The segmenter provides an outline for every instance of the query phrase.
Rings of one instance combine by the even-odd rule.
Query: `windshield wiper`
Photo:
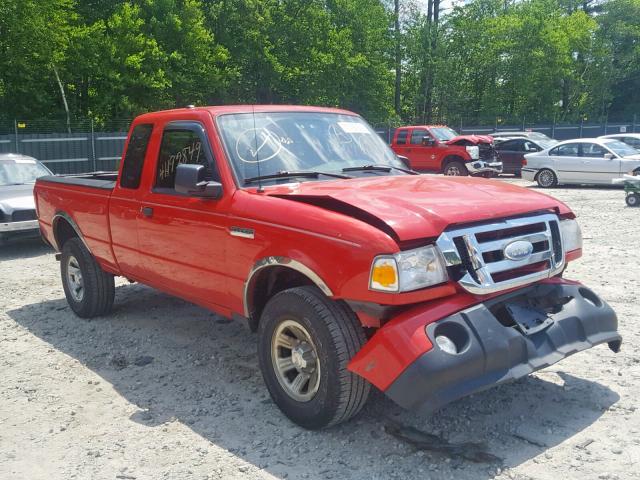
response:
[[[281,171],[273,174],[251,177],[244,179],[244,183],[248,184],[263,180],[300,177],[303,178],[317,178],[321,175],[342,179],[348,179],[352,178],[351,176],[334,173],[330,173],[317,171]]]
[[[376,171],[389,172],[393,169],[409,174],[416,175],[419,173],[412,170],[391,166],[379,165],[364,165],[362,166],[350,167],[346,167],[342,169],[343,172],[360,171]]]

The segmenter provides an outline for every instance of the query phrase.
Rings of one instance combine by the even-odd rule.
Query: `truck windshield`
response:
[[[261,112],[257,113],[227,114],[221,115],[217,121],[226,151],[241,184],[250,179],[261,177],[265,182],[292,181],[313,181],[335,179],[335,176],[317,175],[285,176],[278,173],[311,172],[342,174],[344,168],[378,166],[395,168],[357,170],[352,175],[379,175],[402,174],[397,168],[406,167],[368,124],[358,116],[321,112]],[[275,178],[263,178],[271,175]]]
[[[37,178],[52,174],[49,170],[41,164],[32,160],[0,160],[0,186],[27,184],[34,183]]]
[[[458,136],[457,132],[452,129],[448,127],[432,127],[430,130],[432,134],[436,137],[437,140],[442,141],[447,141],[457,136]]]

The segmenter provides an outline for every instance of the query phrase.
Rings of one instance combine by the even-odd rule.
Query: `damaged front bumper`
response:
[[[503,164],[499,161],[494,161],[488,162],[484,160],[473,160],[467,163],[466,162],[466,167],[470,174],[474,175],[476,174],[491,173],[496,175],[502,173],[503,169]]]
[[[422,333],[427,339],[426,343],[418,337],[419,314],[404,320],[412,325],[411,329],[404,328],[399,336],[398,325],[378,342],[375,335],[370,341],[374,344],[354,357],[350,369],[370,380],[402,407],[429,413],[452,401],[498,384],[517,379],[553,364],[577,352],[605,343],[614,351],[619,351],[621,337],[617,332],[617,318],[613,310],[593,292],[580,284],[559,279],[523,288],[473,305],[430,322],[428,311],[423,313]],[[389,341],[396,343],[393,348],[407,352],[413,350],[415,359],[398,371],[403,362],[391,358],[384,374],[388,377],[397,374],[390,382],[375,372],[385,346],[389,347]],[[406,333],[411,333],[403,345],[397,343]],[[415,356],[416,350],[420,344],[425,351]]]

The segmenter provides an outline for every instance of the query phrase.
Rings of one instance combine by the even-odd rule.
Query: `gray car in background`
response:
[[[0,154],[0,246],[8,239],[32,238],[39,236],[39,228],[35,208],[35,204],[33,196],[34,181],[39,177],[52,174],[44,165],[32,157],[16,154]]]

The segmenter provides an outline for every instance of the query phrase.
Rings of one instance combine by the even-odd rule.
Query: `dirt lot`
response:
[[[266,393],[256,361],[256,339],[239,324],[230,322],[184,302],[136,284],[118,283],[115,308],[111,317],[86,321],[74,316],[66,304],[53,254],[37,243],[0,249],[0,479],[147,479],[280,478],[376,479],[380,478],[529,479],[640,479],[640,360],[638,260],[640,249],[640,210],[626,208],[620,189],[569,188],[549,192],[574,208],[581,221],[585,239],[584,258],[569,267],[567,276],[580,279],[604,296],[617,311],[624,340],[622,352],[615,355],[604,345],[577,355],[525,379],[458,401],[428,419],[401,410],[379,393],[374,394],[361,415],[349,423],[324,432],[306,432],[283,418]],[[442,436],[452,442],[486,442],[489,451],[504,462],[478,463],[417,449],[387,434],[384,426],[397,423]]]

